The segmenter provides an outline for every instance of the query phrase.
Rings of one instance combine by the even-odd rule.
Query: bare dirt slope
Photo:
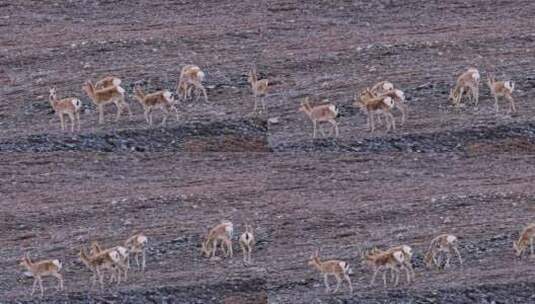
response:
[[[533,261],[516,259],[511,245],[523,225],[533,220],[533,176],[535,161],[534,93],[535,5],[532,1],[437,1],[125,1],[18,1],[0,3],[0,263],[0,303],[526,303],[534,301]],[[90,289],[90,272],[75,258],[80,248],[95,240],[112,247],[139,230],[149,235],[148,268],[145,274],[132,270],[128,282],[99,291]],[[166,127],[147,128],[140,105],[130,96],[136,83],[148,90],[174,89],[182,64],[197,63],[206,73],[209,102],[181,102],[179,122],[170,117]],[[410,108],[409,121],[392,133],[385,134],[383,125],[374,135],[366,131],[364,115],[350,105],[356,91],[386,78],[405,91]],[[469,66],[479,67],[485,81],[488,73],[516,81],[517,114],[507,115],[505,102],[496,115],[486,87],[481,87],[481,103],[453,110],[447,103],[448,92],[456,76]],[[383,248],[404,243],[413,246],[416,282],[396,288],[368,287],[372,272],[360,263],[360,253],[375,246]],[[235,242],[235,258],[212,262],[200,256],[200,240],[210,227],[225,219],[233,221],[239,234],[246,222],[254,224],[257,240],[252,266],[244,266]],[[105,125],[98,125],[96,110],[81,89],[83,82],[110,74],[121,77],[135,115],[113,123],[113,106],[108,107]],[[306,264],[311,253],[320,246],[323,257],[343,259],[352,265],[355,294],[326,295],[320,275]],[[24,277],[17,261],[27,251],[35,258],[61,258],[67,291],[55,292],[53,279],[45,279],[46,295],[42,300],[28,295],[33,280]],[[303,96],[334,101],[340,109],[340,137],[311,140],[311,122],[297,109]],[[442,271],[424,269],[423,254],[431,237],[446,232],[459,236],[464,263]],[[60,96],[76,96],[84,102],[81,133],[62,133],[47,100],[48,87],[55,86]],[[253,65],[272,83],[267,112],[255,117],[245,72]],[[268,118],[277,118],[279,123],[268,123]]]

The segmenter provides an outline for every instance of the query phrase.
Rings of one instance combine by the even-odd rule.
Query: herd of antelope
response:
[[[98,279],[102,290],[104,286],[104,271],[110,271],[110,283],[115,282],[119,285],[122,276],[126,282],[130,265],[130,257],[134,256],[138,269],[145,272],[148,237],[142,233],[138,233],[127,239],[123,245],[104,249],[96,241],[92,242],[89,252],[81,248],[78,255],[79,259],[92,273],[92,289]],[[394,286],[398,286],[400,273],[405,270],[407,284],[415,280],[415,272],[412,265],[413,249],[408,245],[401,245],[384,250],[376,248],[361,253],[361,263],[371,268],[373,273],[369,286],[373,286],[378,273],[382,272],[384,288],[387,286],[387,271],[390,271]],[[457,237],[451,234],[441,234],[431,240],[423,259],[427,268],[449,268],[452,255],[456,255],[461,266],[463,261],[458,248],[459,242]],[[210,229],[201,244],[201,254],[213,260],[221,259],[217,254],[218,244],[224,257],[233,258],[233,241],[234,225],[229,221],[223,221]],[[34,278],[31,296],[35,293],[36,286],[39,282],[41,298],[44,294],[42,278],[48,276],[55,277],[58,281],[58,290],[64,290],[64,279],[61,273],[62,263],[57,259],[44,260],[32,262],[27,252],[22,258],[20,265],[27,269],[25,274]],[[308,265],[314,267],[323,275],[326,292],[331,292],[328,280],[330,276],[335,276],[337,286],[332,292],[336,293],[345,279],[351,294],[353,290],[353,285],[349,275],[353,273],[348,263],[341,260],[333,260],[321,261],[318,249],[310,258]],[[526,226],[521,232],[517,241],[513,241],[513,247],[517,256],[521,257],[529,245],[531,257],[534,256],[533,240],[535,236],[535,222]],[[246,223],[245,230],[238,239],[242,252],[244,265],[252,264],[252,254],[255,244],[254,229]]]

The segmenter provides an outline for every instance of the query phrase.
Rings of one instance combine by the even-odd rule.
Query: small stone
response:
[[[278,124],[279,122],[279,117],[273,117],[268,119],[268,123],[273,124]]]

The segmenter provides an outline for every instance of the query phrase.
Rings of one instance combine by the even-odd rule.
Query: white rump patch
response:
[[[226,231],[230,238],[232,238],[233,232],[233,224],[229,222],[229,224],[225,227],[225,231]]]
[[[124,95],[125,91],[125,89],[119,86],[117,86],[117,91],[122,95]]]
[[[123,257],[127,257],[128,253],[127,254],[127,249],[125,247],[119,246],[116,248],[119,254]]]
[[[473,79],[477,82],[479,82],[480,78],[480,74],[479,73],[475,68],[474,71],[472,75]]]
[[[504,84],[505,88],[506,88],[511,92],[513,92],[514,88],[514,82],[510,81],[506,81]]]
[[[110,250],[109,255],[113,262],[119,262],[120,259],[119,254],[117,251],[111,251]]]
[[[394,91],[396,96],[403,101],[405,100],[404,92],[398,89],[397,89]]]
[[[387,91],[395,89],[394,88],[394,87],[392,83],[390,82],[385,82],[383,85],[383,90]]]
[[[171,96],[172,98],[172,96],[171,92],[168,91],[164,91],[163,95],[165,99],[169,102],[173,101],[172,100]]]
[[[118,86],[120,85],[122,81],[120,81],[122,80],[118,78],[114,78],[112,82],[114,84],[112,85]]]
[[[141,244],[147,243],[148,240],[146,236],[142,235],[137,237],[137,241],[140,245]]]
[[[383,101],[388,107],[392,108],[394,105],[393,101],[391,97],[385,97],[383,100]]]
[[[451,244],[452,243],[456,242],[457,238],[453,235],[448,235],[447,238],[447,242]]]
[[[71,101],[73,105],[76,109],[77,110],[81,108],[82,106],[82,104],[80,100],[76,98],[73,98]]]
[[[412,256],[412,248],[410,246],[404,245],[402,247],[402,251],[409,256]]]
[[[57,269],[61,269],[62,267],[62,265],[60,261],[56,259],[51,262],[59,268]]]
[[[395,251],[393,254],[393,255],[397,262],[402,263],[403,263],[404,259],[404,254],[400,251]]]
[[[203,81],[205,77],[205,73],[200,70],[199,71],[197,74],[198,78],[201,82]]]
[[[338,115],[338,110],[335,105],[329,105],[329,110],[335,114],[336,115]]]

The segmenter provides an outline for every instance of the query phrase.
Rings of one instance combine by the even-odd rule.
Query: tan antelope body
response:
[[[205,240],[202,244],[202,251],[206,257],[210,257],[215,258],[216,254],[217,245],[218,241],[222,242],[221,246],[226,258],[229,254],[231,258],[233,255],[232,245],[233,225],[230,221],[225,221],[217,225],[210,230]]]
[[[477,106],[479,98],[479,92],[480,74],[478,70],[474,68],[470,68],[460,75],[457,79],[454,88],[450,90],[449,100],[456,106],[460,106],[460,104],[463,94],[470,94],[470,100],[475,102],[476,106]]]
[[[88,255],[82,248],[79,253],[79,257],[82,262],[90,269],[93,274],[92,277],[92,286],[93,288],[98,278],[100,284],[100,288],[103,289],[104,281],[103,270],[108,269],[114,271],[115,267],[119,267],[120,259],[119,253],[116,251],[104,251],[100,253],[93,255]],[[119,280],[116,282],[119,283]]]
[[[435,266],[439,267],[441,263],[441,259],[437,260],[437,255],[441,253],[446,253],[446,262],[444,268],[450,266],[450,261],[452,254],[452,252],[456,254],[459,260],[460,265],[462,265],[462,259],[460,253],[458,249],[458,239],[456,236],[449,234],[443,234],[434,238],[431,242],[428,250],[424,258],[425,263],[428,268]]]
[[[128,249],[129,255],[133,255],[135,259],[137,267],[144,271],[146,266],[146,254],[148,239],[146,235],[142,233],[139,233],[132,236],[125,241],[124,245]],[[130,262],[128,257],[127,264],[129,268]],[[141,256],[141,266],[139,260],[139,256]]]
[[[254,106],[254,111],[258,110],[257,109],[258,97],[259,99],[260,97],[263,110],[265,111],[265,102],[264,100],[267,94],[268,86],[268,81],[267,79],[263,79],[259,80],[257,78],[256,69],[254,69],[248,72],[248,81],[251,85],[251,86],[253,92],[255,101]]]
[[[188,99],[190,97],[192,89],[194,88],[201,91],[203,94],[206,102],[208,101],[207,96],[206,90],[202,84],[205,77],[204,73],[198,66],[194,65],[187,65],[182,68],[180,75],[179,81],[177,87],[177,95],[184,100]]]
[[[83,89],[97,107],[99,114],[99,124],[102,124],[104,119],[104,111],[103,107],[108,104],[114,103],[117,108],[117,112],[115,121],[118,121],[123,110],[125,107],[128,111],[131,118],[132,114],[130,107],[126,102],[124,97],[125,91],[122,87],[118,86],[111,86],[100,89],[95,88],[91,81],[88,81],[84,84]]]
[[[513,242],[513,247],[518,257],[521,257],[524,252],[527,248],[529,244],[530,250],[530,255],[533,256],[534,254],[533,240],[535,236],[535,223],[530,223],[532,224],[527,225],[521,232],[518,240]]]
[[[401,246],[392,247],[385,251],[376,250],[373,252],[377,253],[380,252],[393,253],[397,251],[401,252],[403,255],[403,261],[402,263],[406,272],[406,275],[407,283],[409,283],[414,280],[415,274],[414,269],[412,264],[412,260],[413,252],[411,247],[407,245],[399,245]],[[391,271],[392,275],[394,279],[396,274],[394,271]]]
[[[58,290],[63,290],[63,277],[60,272],[62,268],[62,265],[60,261],[56,259],[52,260],[44,260],[36,262],[32,262],[30,258],[28,253],[21,259],[20,265],[25,267],[28,271],[28,272],[34,279],[31,295],[33,295],[35,291],[37,284],[39,284],[42,298],[44,294],[44,290],[42,282],[43,277],[51,276],[55,277],[58,281]]]
[[[351,281],[349,277],[350,269],[348,264],[344,261],[336,260],[321,261],[319,257],[319,253],[317,250],[310,258],[308,265],[313,267],[317,269],[323,275],[326,292],[330,292],[330,287],[328,281],[328,276],[335,276],[337,283],[336,287],[333,292],[334,294],[338,291],[343,279],[345,279],[348,284],[350,293],[354,292]]]
[[[240,245],[243,255],[243,259],[244,263],[251,263],[251,255],[255,244],[255,240],[252,227],[249,225],[245,225],[246,229],[246,231],[240,236],[239,241]]]
[[[336,138],[339,134],[338,126],[336,120],[339,112],[335,105],[330,103],[318,105],[312,107],[307,96],[301,104],[299,111],[303,112],[310,118],[313,123],[313,138],[316,138],[317,123],[328,122],[331,124],[335,131]],[[328,102],[326,99],[324,102]]]
[[[399,281],[399,274],[400,272],[398,268],[402,269],[406,267],[405,257],[405,253],[401,250],[389,250],[385,251],[375,250],[371,250],[373,251],[367,254],[363,254],[363,263],[364,263],[372,267],[373,271],[374,271],[370,285],[373,286],[377,275],[379,271],[383,270],[383,278],[384,286],[387,286],[386,274],[386,270],[394,271],[395,277],[395,281],[394,286],[397,286]]]
[[[144,115],[147,122],[152,126],[152,111],[155,109],[161,109],[164,113],[164,117],[161,123],[162,126],[164,126],[166,122],[168,115],[171,110],[175,112],[177,121],[179,121],[179,114],[177,109],[174,104],[175,102],[173,98],[171,92],[167,91],[167,90],[155,92],[149,94],[145,94],[141,88],[137,87],[134,89],[136,98],[144,108]]]
[[[498,98],[503,97],[509,102],[509,109],[507,113],[516,112],[515,102],[512,96],[514,89],[515,84],[511,81],[496,81],[494,77],[490,75],[487,82],[489,88],[491,93],[495,100],[495,112],[499,112]]]
[[[56,114],[59,116],[62,130],[65,130],[64,119],[64,115],[66,115],[70,118],[71,124],[71,132],[74,132],[74,127],[77,121],[78,128],[77,126],[78,132],[80,129],[80,113],[82,106],[81,101],[77,98],[71,98],[57,99],[56,88],[51,88],[49,91],[49,101]]]
[[[407,105],[405,101],[405,96],[403,91],[394,88],[394,86],[391,82],[385,81],[381,81],[373,86],[369,91],[375,96],[387,96],[391,98],[394,103],[394,107],[400,111],[402,115],[401,121],[401,125],[404,125],[407,115],[408,109]]]
[[[127,272],[128,272],[128,268],[127,264],[129,255],[128,250],[124,247],[120,246],[116,246],[111,248],[106,249],[102,249],[97,241],[93,241],[90,249],[89,256],[96,256],[102,253],[115,251],[118,255],[119,259],[115,264],[114,268],[109,270],[113,272],[110,281],[116,280],[117,283],[120,283],[121,277],[121,271],[124,275],[124,280],[126,281],[128,277]]]
[[[376,114],[384,114],[387,118],[387,132],[391,130],[391,129],[395,130],[395,120],[393,115],[391,111],[394,106],[393,100],[390,96],[382,95],[376,96],[370,89],[366,89],[360,92],[359,99],[353,102],[353,106],[358,107],[367,114],[367,123],[370,130],[372,133],[375,129],[374,116]]]

